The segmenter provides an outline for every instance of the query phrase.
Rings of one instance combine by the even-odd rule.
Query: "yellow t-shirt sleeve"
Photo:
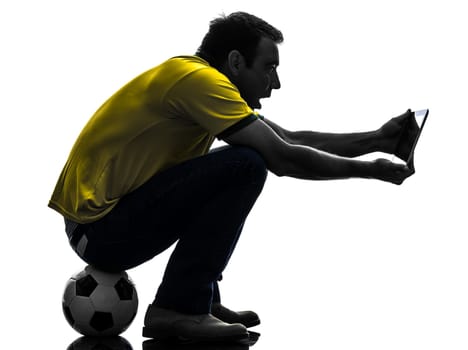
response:
[[[186,76],[171,89],[168,101],[170,108],[176,115],[198,124],[212,135],[216,136],[243,119],[252,115],[256,115],[241,96],[239,91],[236,86],[231,83],[226,76],[213,68],[208,67],[201,69],[195,71]]]

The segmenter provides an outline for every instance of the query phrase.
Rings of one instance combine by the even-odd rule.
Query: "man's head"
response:
[[[236,12],[226,16],[222,16],[211,21],[209,31],[205,36],[200,47],[197,52],[198,56],[206,60],[214,67],[225,74],[238,88],[242,96],[252,108],[261,108],[259,98],[269,97],[272,89],[278,89],[280,84],[276,69],[279,63],[279,58],[277,44],[284,40],[281,32],[260,18],[244,12]]]

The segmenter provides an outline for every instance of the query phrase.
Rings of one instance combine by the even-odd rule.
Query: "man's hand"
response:
[[[393,118],[382,126],[379,130],[382,150],[387,153],[392,154],[405,161],[408,159],[413,145],[418,133],[419,128],[414,117],[414,113],[409,108],[405,113],[397,117]]]
[[[392,162],[386,159],[377,159],[372,162],[373,172],[372,176],[373,178],[388,182],[399,185],[402,184],[405,179],[414,174],[414,169],[406,165],[398,164]]]

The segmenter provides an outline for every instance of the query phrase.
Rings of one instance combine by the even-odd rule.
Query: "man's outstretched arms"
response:
[[[312,147],[326,152],[346,157],[355,157],[374,152],[381,151],[379,130],[374,131],[354,133],[331,133],[311,131],[290,131],[283,128],[271,121],[265,118],[265,122],[282,138],[288,143]]]
[[[407,167],[382,159],[374,161],[363,161],[335,155],[309,146],[290,143],[287,135],[281,135],[281,130],[275,130],[265,122],[261,120],[257,120],[224,139],[230,145],[241,145],[253,148],[262,155],[270,171],[279,176],[287,176],[304,179],[321,180],[326,180],[352,178],[373,178],[397,184],[401,184],[413,172]]]
[[[356,157],[374,152],[383,152],[395,155],[404,160],[405,152],[409,152],[413,141],[417,133],[417,128],[411,127],[414,113],[408,110],[400,116],[391,119],[378,129],[366,132],[344,133],[328,133],[312,131],[290,131],[283,128],[276,124],[271,120],[265,119],[265,121],[276,133],[288,143],[308,146],[327,152],[345,157]],[[396,148],[402,135],[407,136],[400,153]]]

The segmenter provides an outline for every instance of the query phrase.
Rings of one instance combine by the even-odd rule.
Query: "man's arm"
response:
[[[292,144],[303,145],[319,149],[327,152],[346,157],[355,157],[374,152],[382,152],[397,155],[400,159],[405,159],[417,134],[417,125],[415,128],[414,113],[409,109],[404,113],[391,119],[378,129],[374,131],[351,133],[326,133],[311,131],[290,131],[283,128],[269,120],[265,119],[265,122],[285,141]],[[405,138],[400,150],[396,149],[401,137]]]
[[[350,133],[327,133],[311,131],[290,131],[283,128],[271,121],[265,118],[265,122],[287,143],[312,147],[326,152],[346,157],[355,157],[374,152],[383,151],[380,145],[381,136],[379,130],[366,132]]]
[[[354,177],[379,179],[397,184],[400,184],[412,173],[406,166],[395,164],[383,159],[379,159],[375,161],[364,161],[335,155],[307,146],[288,143],[264,121],[257,120],[224,139],[230,145],[241,145],[250,147],[258,151],[265,161],[269,170],[279,176],[289,176],[304,179],[322,180],[341,179]]]

